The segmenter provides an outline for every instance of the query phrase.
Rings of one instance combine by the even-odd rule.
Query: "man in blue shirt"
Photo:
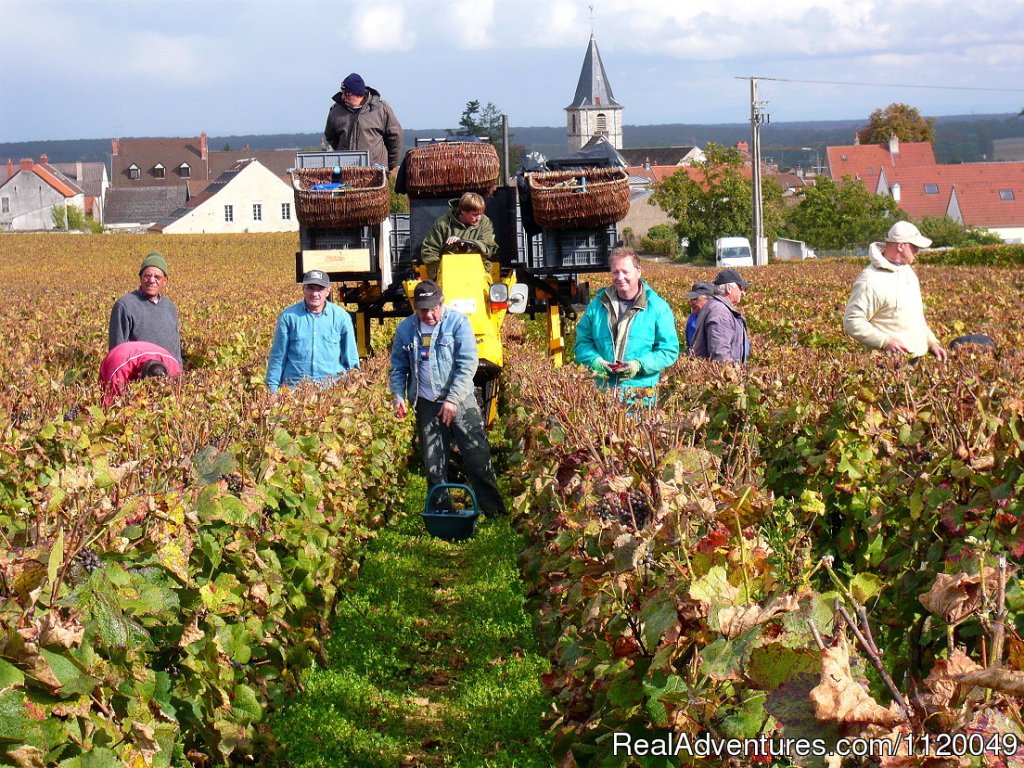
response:
[[[283,310],[278,318],[265,379],[268,388],[273,394],[282,386],[294,386],[304,380],[331,382],[349,370],[360,366],[353,325],[348,312],[343,308],[328,301],[330,282],[329,275],[319,270],[311,270],[303,275],[303,300]]]
[[[424,280],[417,285],[414,292],[415,313],[402,321],[397,328],[391,356],[390,387],[395,415],[405,419],[411,407],[415,413],[417,429],[430,488],[447,482],[447,467],[453,441],[458,446],[466,476],[475,493],[482,512],[489,516],[505,513],[505,508],[497,486],[482,414],[475,395],[474,378],[479,363],[475,336],[468,318],[459,311],[445,307],[441,288],[432,280]]]
[[[713,283],[708,281],[699,281],[694,283],[690,291],[683,296],[689,301],[691,312],[688,318],[685,329],[686,343],[689,350],[693,345],[696,332],[698,315],[708,301],[715,293],[715,287]]]

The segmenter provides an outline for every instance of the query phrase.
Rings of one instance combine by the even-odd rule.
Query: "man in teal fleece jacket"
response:
[[[610,254],[609,263],[612,285],[598,292],[589,304],[576,328],[575,358],[578,363],[594,371],[599,385],[626,389],[654,387],[658,384],[661,372],[675,362],[679,355],[679,343],[673,313],[667,302],[642,280],[639,259],[631,248],[617,248]]]

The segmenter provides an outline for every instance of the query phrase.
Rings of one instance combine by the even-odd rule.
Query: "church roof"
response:
[[[573,101],[566,109],[589,108],[597,108],[622,109],[621,105],[615,101],[597,46],[595,38],[592,34],[590,40]]]

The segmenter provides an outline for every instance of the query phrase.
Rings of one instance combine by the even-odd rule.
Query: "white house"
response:
[[[66,210],[65,206],[70,205],[85,210],[85,194],[83,190],[48,164],[46,155],[41,155],[39,164],[30,159],[22,159],[16,171],[9,160],[7,178],[0,186],[0,229],[13,230],[47,230],[62,229],[65,225],[54,221],[54,206],[58,206],[58,210]]]
[[[210,184],[203,193],[193,198],[183,207],[177,209],[171,216],[156,223],[150,230],[167,234],[230,233],[298,231],[298,223],[294,209],[294,190],[278,176],[255,159],[240,161]]]

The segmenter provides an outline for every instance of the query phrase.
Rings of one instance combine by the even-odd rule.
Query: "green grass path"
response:
[[[479,520],[474,538],[456,545],[427,536],[420,518],[426,482],[415,476],[406,515],[378,536],[351,592],[340,603],[328,651],[330,668],[311,670],[304,678],[305,692],[272,720],[273,731],[282,745],[282,763],[293,767],[332,766],[402,767],[437,766],[521,768],[553,765],[540,722],[547,701],[538,679],[548,664],[538,653],[530,619],[523,608],[523,588],[515,562],[521,543],[506,521]]]

